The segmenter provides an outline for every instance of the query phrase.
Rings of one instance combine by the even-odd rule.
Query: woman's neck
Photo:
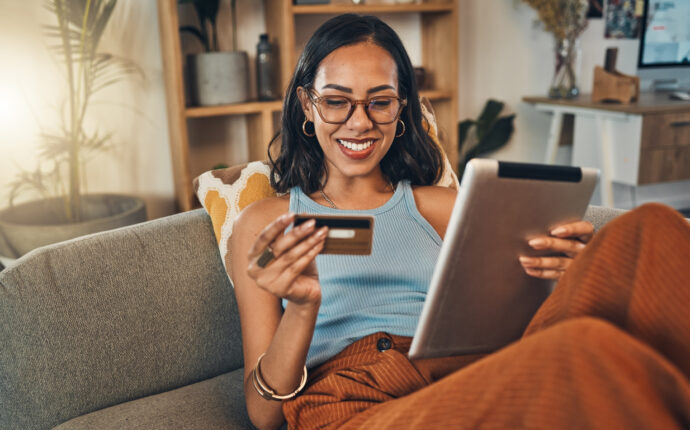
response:
[[[392,196],[395,190],[394,185],[389,182],[381,175],[377,178],[353,178],[341,179],[330,177],[325,183],[321,190],[314,193],[310,197],[319,204],[340,209],[364,210],[377,208],[386,203]]]

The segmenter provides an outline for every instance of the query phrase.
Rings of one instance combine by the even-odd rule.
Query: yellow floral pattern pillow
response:
[[[194,180],[194,186],[199,200],[210,216],[222,260],[229,277],[232,278],[231,269],[231,253],[229,247],[229,240],[232,234],[234,222],[240,212],[250,204],[261,199],[278,195],[270,184],[270,169],[266,162],[258,161],[205,172]],[[422,99],[422,111],[424,118],[424,124],[428,129],[434,143],[440,147],[443,154],[445,167],[444,173],[436,185],[459,189],[459,183],[457,178],[439,140],[435,118],[430,104],[426,99]]]
[[[223,263],[229,276],[232,277],[231,273],[229,240],[232,233],[234,222],[241,211],[254,202],[268,197],[277,196],[270,184],[270,168],[265,162],[257,161],[222,169],[212,170],[204,173],[194,180],[197,197],[210,216]]]

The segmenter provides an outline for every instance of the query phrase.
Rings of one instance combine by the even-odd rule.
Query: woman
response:
[[[286,419],[292,428],[384,428],[427,428],[464,425],[472,429],[479,421],[472,418],[480,380],[496,393],[513,383],[483,373],[497,363],[515,363],[514,371],[539,362],[538,351],[547,352],[564,333],[545,328],[559,318],[548,314],[554,293],[527,330],[543,332],[465,368],[478,357],[459,357],[411,362],[404,356],[415,328],[456,195],[453,190],[432,186],[442,172],[442,156],[421,125],[421,113],[411,63],[396,33],[377,18],[343,15],[330,20],[316,31],[302,53],[286,95],[281,135],[273,144],[280,144],[280,155],[272,163],[275,189],[287,195],[257,202],[246,209],[238,219],[232,242],[234,280],[242,327],[245,368],[245,396],[250,419],[259,428],[278,428]],[[327,214],[368,214],[376,216],[376,231],[372,256],[318,256],[327,234],[326,228],[316,229],[311,221],[290,230],[296,212]],[[532,276],[558,280],[592,236],[593,227],[584,221],[564,225],[530,244],[535,248],[552,250],[554,257],[520,259],[525,271]],[[506,406],[498,399],[491,403],[505,408],[509,423],[513,418],[511,406],[524,415],[524,405],[518,401]],[[590,330],[597,323],[577,323],[562,330]],[[301,391],[310,368],[308,388]],[[547,402],[542,409],[550,411],[554,405]],[[458,408],[459,403],[474,406],[469,409]]]

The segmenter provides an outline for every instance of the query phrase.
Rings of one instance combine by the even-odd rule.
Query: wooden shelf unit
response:
[[[375,14],[419,14],[421,25],[422,66],[427,70],[430,89],[421,90],[421,95],[426,97],[432,102],[446,151],[453,166],[457,164],[457,121],[458,31],[457,0],[427,0],[421,3],[409,4],[362,4],[293,5],[291,0],[264,0],[264,11],[269,39],[277,45],[280,61],[280,88],[286,88],[300,52],[295,40],[295,22],[303,16],[326,15],[331,16],[343,13]],[[186,106],[177,0],[157,0],[165,81],[171,150],[176,200],[178,210],[185,211],[198,207],[192,184],[193,178],[203,172],[191,172],[190,157],[195,156],[191,153],[187,121],[202,118],[243,115],[247,119],[249,156],[251,161],[265,159],[268,144],[278,127],[275,119],[282,110],[282,101],[261,102],[255,101],[230,105],[199,107]]]

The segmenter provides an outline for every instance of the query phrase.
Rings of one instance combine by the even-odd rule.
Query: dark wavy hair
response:
[[[305,118],[297,92],[298,87],[311,88],[320,62],[332,52],[341,47],[367,41],[374,43],[389,52],[397,66],[399,96],[407,99],[407,105],[403,110],[400,118],[405,122],[406,130],[402,136],[395,138],[393,144],[380,163],[383,175],[392,183],[396,184],[401,180],[408,180],[414,185],[430,185],[436,183],[443,173],[443,155],[422,124],[422,113],[412,65],[401,41],[393,29],[377,17],[345,14],[334,17],[322,24],[308,41],[300,57],[284,98],[280,132],[273,138],[269,146],[269,159],[272,171],[271,184],[277,192],[287,192],[292,186],[300,186],[305,193],[310,194],[322,188],[321,182],[326,170],[323,152],[315,137],[307,137],[302,130],[302,124]],[[278,152],[274,160],[270,152]],[[274,150],[274,145],[280,145],[279,151]]]

